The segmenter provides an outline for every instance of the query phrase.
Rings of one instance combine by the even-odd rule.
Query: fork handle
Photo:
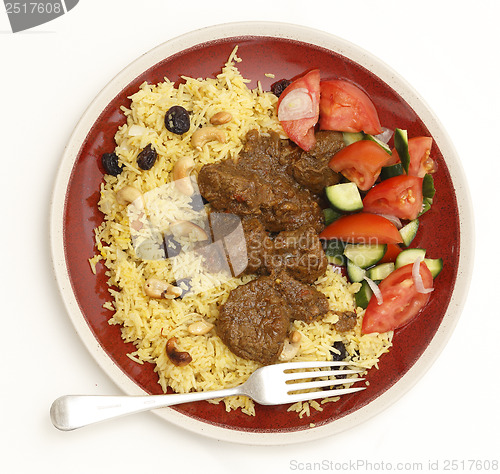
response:
[[[238,387],[228,389],[213,391],[182,394],[174,394],[146,396],[122,396],[66,395],[55,400],[50,409],[51,421],[56,428],[63,431],[70,431],[93,423],[110,419],[121,416],[178,404],[243,394]]]

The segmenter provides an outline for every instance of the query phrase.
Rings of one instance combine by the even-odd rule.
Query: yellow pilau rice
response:
[[[235,65],[239,60],[235,49],[217,78],[204,79],[184,78],[185,82],[176,88],[168,79],[154,86],[144,82],[131,98],[130,108],[121,108],[128,121],[116,133],[116,152],[125,170],[118,176],[105,175],[100,194],[99,208],[104,215],[103,223],[95,230],[96,246],[99,252],[90,262],[93,272],[98,261],[105,265],[112,299],[104,306],[115,313],[108,323],[121,325],[122,340],[134,343],[136,350],[128,356],[138,363],[153,363],[163,390],[170,386],[175,392],[204,391],[230,387],[243,383],[259,365],[255,362],[242,359],[233,354],[221,341],[213,329],[205,335],[193,335],[188,332],[189,324],[203,319],[214,324],[218,314],[218,308],[227,298],[231,290],[253,278],[249,276],[216,279],[208,285],[199,277],[199,293],[179,299],[156,299],[148,297],[144,291],[145,280],[153,277],[169,282],[177,280],[172,259],[159,258],[145,259],[137,255],[130,229],[130,209],[118,203],[116,193],[126,186],[134,186],[145,196],[152,195],[172,180],[172,168],[180,157],[191,157],[196,165],[193,175],[205,164],[237,156],[248,131],[256,128],[263,134],[274,131],[286,138],[276,115],[277,99],[274,94],[262,91],[261,86],[251,91]],[[334,341],[343,341],[352,359],[368,369],[376,365],[380,356],[391,347],[392,333],[362,335],[360,329],[363,311],[355,306],[353,295],[360,284],[350,284],[330,268],[316,283],[318,289],[328,297],[331,311],[321,320],[308,324],[296,320],[291,326],[302,334],[299,351],[293,360],[330,360]],[[198,150],[191,145],[191,134],[199,128],[210,124],[210,117],[221,111],[230,112],[233,120],[217,127],[225,131],[226,143],[211,141]],[[180,105],[191,112],[191,130],[180,136],[167,131],[164,124],[165,113],[173,105]],[[189,352],[193,361],[184,367],[177,367],[167,357],[165,346],[170,337],[177,337],[178,350]],[[333,325],[339,318],[333,311],[357,311],[359,324],[352,330],[341,334],[336,332]],[[150,143],[158,153],[156,164],[148,172],[138,168],[136,161],[138,154]],[[239,408],[248,415],[255,415],[254,402],[245,397],[230,397],[223,400],[227,410]],[[298,403],[289,408],[301,416],[308,415],[311,409],[322,410],[322,404],[336,399],[327,399],[322,401]],[[199,262],[183,260],[179,266],[195,273]],[[156,218],[168,225],[179,217],[168,212]],[[178,210],[189,203],[179,194],[174,200]]]

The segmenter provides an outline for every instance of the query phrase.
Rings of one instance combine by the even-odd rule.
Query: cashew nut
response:
[[[181,193],[185,195],[190,196],[194,193],[194,189],[189,176],[193,170],[195,166],[194,160],[190,157],[185,156],[179,159],[175,164],[173,168],[173,179],[176,187]]]
[[[297,354],[299,350],[300,346],[301,334],[297,331],[292,331],[288,338],[284,342],[283,348],[279,356],[279,361],[289,361],[293,359]]]
[[[208,322],[204,319],[199,320],[193,323],[188,326],[188,332],[193,335],[202,335],[206,334],[212,330],[214,326],[213,324]]]
[[[223,111],[221,111],[212,116],[210,120],[210,123],[214,125],[221,125],[229,122],[232,120],[232,116],[229,112]]]
[[[127,185],[116,192],[116,199],[118,204],[123,205],[127,205],[133,203],[136,207],[141,208],[143,207],[143,202],[142,193],[136,188],[132,186]]]
[[[194,239],[194,241],[204,241],[209,239],[208,235],[203,228],[189,221],[181,220],[183,221],[177,221],[171,224],[169,228],[175,237],[187,237],[192,236]]]
[[[176,347],[177,339],[176,337],[172,337],[167,341],[166,346],[166,352],[168,356],[171,361],[175,366],[182,367],[188,365],[192,360],[192,358],[188,352],[184,352],[178,351]]]
[[[221,143],[226,143],[226,138],[224,130],[218,129],[214,127],[205,127],[197,130],[192,134],[191,143],[196,149],[201,150],[204,145],[210,141],[217,141]]]
[[[144,285],[144,290],[147,295],[153,298],[161,298],[172,299],[178,297],[182,295],[182,289],[176,286],[170,284],[162,280],[154,278],[149,278]]]

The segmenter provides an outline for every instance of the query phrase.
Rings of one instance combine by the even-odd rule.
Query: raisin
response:
[[[118,156],[114,153],[104,153],[101,158],[102,164],[106,173],[114,176],[118,176],[123,170],[123,165],[119,165]]]
[[[341,352],[339,353],[335,352],[337,351],[329,351],[332,355],[332,361],[342,361],[346,359],[347,355],[347,351],[343,342],[341,341],[337,341],[333,344],[333,348]]]
[[[168,130],[173,133],[180,135],[187,132],[190,128],[190,119],[189,114],[186,109],[181,106],[172,106],[167,112],[165,116],[165,125]]]
[[[332,347],[338,351],[340,351],[340,353],[330,350],[331,355],[332,353],[332,361],[337,362],[345,361],[348,357],[348,353],[343,342],[341,341],[336,341]],[[342,379],[346,377],[345,373],[335,376],[336,379]],[[336,366],[331,366],[331,370],[337,370],[340,368]]]
[[[150,143],[140,153],[137,158],[137,163],[139,167],[143,170],[150,170],[153,166],[157,158],[157,153]]]
[[[281,79],[271,85],[271,92],[278,97],[280,97],[280,96],[285,89],[293,82],[287,79]]]
[[[342,341],[336,341],[332,347],[341,353],[337,353],[336,351],[330,350],[330,354],[332,355],[332,362],[340,362],[346,360],[348,356],[348,354],[344,344]],[[343,379],[347,376],[344,374],[335,375],[335,379]],[[328,386],[323,388],[323,390],[331,390],[336,389],[336,386]],[[331,366],[330,369],[333,370],[339,370],[339,366]]]

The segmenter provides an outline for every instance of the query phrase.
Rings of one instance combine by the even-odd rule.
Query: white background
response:
[[[1,386],[0,471],[7,473],[88,473],[171,472],[266,473],[306,472],[307,463],[359,461],[373,463],[368,469],[381,471],[386,464],[422,462],[425,471],[429,461],[462,460],[491,460],[500,458],[499,306],[498,245],[499,108],[500,42],[499,1],[345,1],[253,0],[249,2],[154,0],[82,0],[69,14],[24,33],[11,34],[5,11],[0,7],[0,77],[1,197],[3,204],[1,223]],[[48,237],[48,221],[51,192],[63,149],[82,112],[106,83],[135,58],[159,44],[182,33],[213,24],[246,20],[268,20],[295,23],[330,32],[369,50],[406,78],[437,114],[457,148],[469,182],[475,212],[477,239],[474,273],[468,300],[453,336],[436,363],[409,393],[380,415],[336,436],[299,446],[259,447],[236,445],[204,438],[172,426],[148,412],[70,432],[59,432],[50,424],[49,406],[56,397],[68,393],[120,394],[83,346],[66,313],[52,273]]]

